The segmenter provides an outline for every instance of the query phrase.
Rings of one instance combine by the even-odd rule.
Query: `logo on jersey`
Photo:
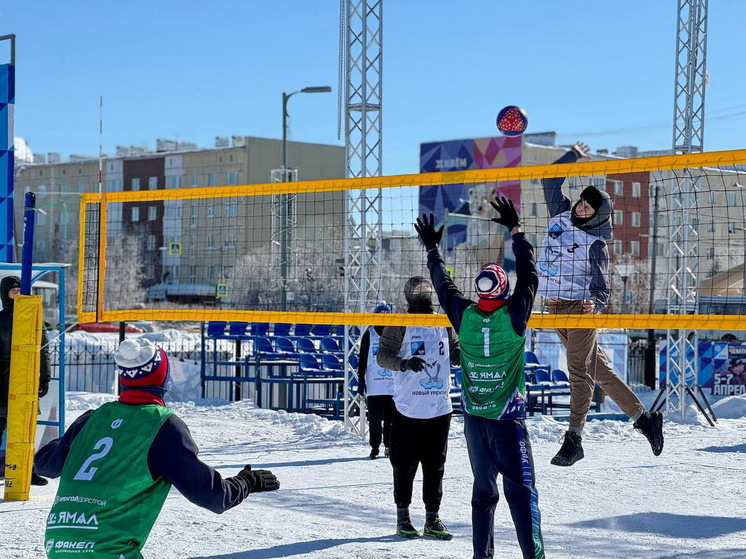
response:
[[[424,371],[427,377],[419,380],[419,384],[426,390],[438,390],[443,388],[444,384],[444,380],[440,377],[441,367],[441,363],[433,360],[428,360],[424,369]]]
[[[548,231],[548,235],[553,239],[557,239],[564,231],[564,228],[558,223],[554,223],[550,228]]]
[[[426,353],[424,340],[415,340],[410,342],[411,352],[412,356],[425,355]]]

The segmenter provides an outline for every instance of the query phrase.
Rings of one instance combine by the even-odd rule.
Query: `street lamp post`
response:
[[[624,315],[628,312],[627,295],[627,282],[632,273],[634,269],[633,265],[629,264],[615,264],[615,270],[622,280],[623,284],[623,294],[622,311]]]
[[[281,293],[281,310],[286,312],[287,308],[288,251],[289,253],[289,230],[291,226],[292,206],[291,196],[288,192],[281,195],[281,214],[280,218],[281,224],[280,247],[280,270],[282,286]],[[288,118],[287,105],[290,97],[298,93],[322,93],[331,92],[331,86],[316,86],[314,87],[306,87],[302,89],[288,94],[283,91],[282,98],[282,172],[283,182],[289,182],[289,171],[287,163],[287,116]]]

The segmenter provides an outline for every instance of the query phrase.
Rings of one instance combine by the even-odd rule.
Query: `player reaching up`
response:
[[[478,298],[476,303],[463,295],[448,275],[438,249],[444,227],[435,230],[433,214],[418,219],[415,227],[427,252],[427,264],[440,302],[457,334],[461,353],[464,430],[474,480],[471,504],[474,558],[490,558],[494,556],[494,515],[499,496],[497,476],[503,476],[503,491],[509,505],[523,559],[545,558],[531,446],[525,424],[525,337],[526,325],[532,309],[538,281],[532,247],[521,231],[519,218],[512,201],[501,198],[491,203],[499,215],[494,221],[507,227],[512,236],[517,278],[515,289],[511,296],[507,274],[498,264],[486,264],[475,277],[474,285]]]

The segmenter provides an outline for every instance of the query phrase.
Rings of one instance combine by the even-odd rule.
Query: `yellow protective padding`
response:
[[[28,296],[19,295],[14,299],[13,330],[10,369],[4,500],[29,500],[29,495],[34,453],[34,444],[37,420],[40,361],[40,353],[43,323],[42,299],[40,295]]]

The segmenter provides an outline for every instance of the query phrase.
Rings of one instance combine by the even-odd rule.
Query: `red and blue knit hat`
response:
[[[483,266],[474,281],[475,289],[480,299],[488,299],[492,300],[499,299],[507,299],[509,292],[509,280],[507,275],[503,268],[493,263]]]
[[[143,338],[131,338],[123,341],[115,353],[114,360],[119,370],[120,392],[120,401],[127,403],[158,403],[163,405],[163,398],[168,389],[169,371],[169,363],[167,355],[164,350],[154,345],[150,340]]]

